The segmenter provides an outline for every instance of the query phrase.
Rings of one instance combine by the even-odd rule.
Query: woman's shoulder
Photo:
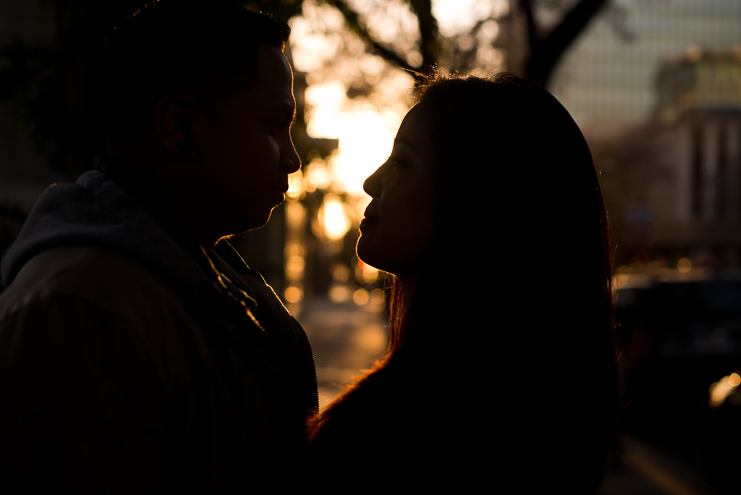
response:
[[[328,409],[329,411],[327,425],[333,424],[339,427],[345,423],[362,424],[366,427],[373,427],[378,428],[389,420],[392,409],[398,409],[401,404],[399,399],[402,395],[403,386],[397,380],[393,369],[389,367],[380,367],[369,372],[362,376],[331,404]]]
[[[423,392],[425,388],[418,385],[406,374],[392,366],[385,366],[374,370],[364,376],[330,406],[321,423],[321,427],[315,436],[313,446],[319,450],[330,449],[335,451],[339,448],[358,449],[369,452],[377,446],[384,449],[394,446],[403,450],[430,437],[429,425],[438,422],[433,418],[440,413],[436,409],[437,401],[435,397],[425,397]]]
[[[471,447],[463,452],[460,448],[456,428],[441,406],[439,390],[419,384],[407,374],[390,366],[365,376],[339,402],[334,403],[330,414],[312,443],[312,461],[317,471],[330,474],[337,489],[355,486],[361,478],[366,488],[387,489],[390,480],[389,468],[396,471],[394,483],[403,486],[414,486],[416,491],[432,491],[448,485],[462,483],[461,474],[469,471],[484,459]]]

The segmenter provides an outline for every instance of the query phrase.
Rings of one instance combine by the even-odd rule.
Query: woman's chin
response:
[[[366,261],[368,248],[367,245],[367,241],[366,237],[361,233],[357,241],[356,246],[356,253],[358,257],[363,263],[370,264]]]
[[[384,270],[378,266],[378,257],[376,251],[373,246],[369,236],[361,233],[356,245],[356,253],[360,261],[379,270]]]

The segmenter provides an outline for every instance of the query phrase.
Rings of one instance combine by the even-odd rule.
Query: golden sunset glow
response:
[[[351,225],[359,222],[370,198],[363,191],[363,181],[387,160],[392,149],[394,136],[411,103],[413,81],[409,74],[388,64],[381,57],[368,53],[364,43],[346,29],[342,14],[329,5],[310,0],[303,2],[303,15],[289,20],[292,31],[290,48],[294,69],[306,74],[308,86],[305,92],[307,131],[311,137],[338,139],[340,147],[326,160],[316,158],[304,166],[304,175],[296,174],[291,180],[287,197],[289,201],[299,199],[302,193],[322,189],[345,194],[347,208],[341,209],[338,202],[326,201],[322,220],[325,238],[335,239],[347,232]],[[400,53],[406,53],[411,63],[417,63],[419,55],[416,46],[419,37],[416,18],[405,1],[389,0],[382,5],[373,0],[354,0],[351,5],[363,16],[376,38],[395,47]],[[438,20],[441,33],[448,36],[466,32],[479,21],[507,13],[508,0],[438,0],[433,3],[433,11]],[[488,20],[477,35],[492,40],[498,35],[499,25],[495,20]],[[477,54],[490,62],[502,62],[501,51],[486,45],[489,52]],[[358,90],[352,98],[347,94]],[[460,43],[467,43],[464,35]]]
[[[360,282],[371,284],[375,283],[378,279],[380,271],[375,268],[365,263],[358,259],[358,264],[356,270],[356,279]]]
[[[362,188],[364,180],[384,162],[391,152],[394,136],[408,107],[403,102],[411,92],[411,80],[404,82],[405,75],[396,81],[399,85],[396,102],[391,101],[388,108],[379,108],[369,101],[362,99],[351,101],[345,96],[346,90],[342,84],[336,81],[309,87],[306,92],[307,105],[312,109],[307,113],[308,126],[307,131],[312,137],[333,138],[339,139],[339,150],[328,160],[327,167],[330,177],[316,177],[317,172],[313,170],[313,182],[321,182],[334,181],[344,191],[357,196],[365,195]],[[312,170],[319,167],[306,167]]]
[[[340,198],[333,194],[328,194],[325,199],[320,212],[321,221],[324,227],[324,231],[328,239],[333,240],[339,240],[347,233],[351,226]]]

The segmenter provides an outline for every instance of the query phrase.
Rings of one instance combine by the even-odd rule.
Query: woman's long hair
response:
[[[612,305],[612,264],[606,212],[590,150],[579,128],[557,100],[533,81],[506,73],[489,78],[431,78],[419,102],[435,147],[434,236],[424,257],[425,267],[411,301],[405,301],[398,280],[393,285],[390,306],[390,346],[385,359],[314,421],[315,435],[354,394],[363,394],[363,384],[376,373],[394,371],[394,383],[408,379],[415,389],[428,390],[428,395],[453,390],[460,398],[453,409],[451,428],[469,435],[483,435],[482,425],[491,426],[493,409],[506,427],[490,433],[489,440],[509,449],[512,459],[539,459],[533,470],[548,471],[551,481],[569,483],[575,493],[595,492],[605,471],[618,405],[618,391]]]

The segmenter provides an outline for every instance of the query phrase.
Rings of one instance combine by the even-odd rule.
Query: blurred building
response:
[[[699,47],[706,51],[722,50],[741,42],[741,2],[733,0],[610,0],[565,54],[555,71],[550,89],[571,113],[591,142],[604,137],[612,137],[651,117],[656,105],[655,83],[657,72],[667,58],[682,53],[689,47]]]
[[[632,188],[632,204],[627,205],[628,214],[624,221],[633,227],[622,226],[624,249],[644,252],[651,258],[660,254],[674,260],[688,256],[701,263],[737,267],[741,261],[741,45],[726,50],[702,52],[698,47],[689,48],[683,56],[666,60],[660,67],[656,80],[656,108],[648,122],[634,129],[621,139],[616,155],[620,172]]]
[[[737,66],[733,46],[741,46],[741,2],[733,0],[613,0],[608,2],[564,55],[554,74],[550,89],[571,113],[589,141],[599,171],[617,251],[617,264],[626,264],[634,259],[651,260],[661,254],[673,263],[688,255],[701,264],[710,259],[725,264],[738,264],[736,233],[741,185],[736,185],[739,133],[737,129],[738,79],[731,75]]]
[[[662,66],[657,79],[657,102],[656,117],[664,129],[659,147],[667,152],[676,169],[675,204],[665,203],[665,209],[656,204],[657,215],[665,221],[736,222],[741,221],[741,176],[739,172],[739,141],[741,137],[741,44],[730,51],[702,53],[699,48],[689,49],[684,57],[668,61]]]

